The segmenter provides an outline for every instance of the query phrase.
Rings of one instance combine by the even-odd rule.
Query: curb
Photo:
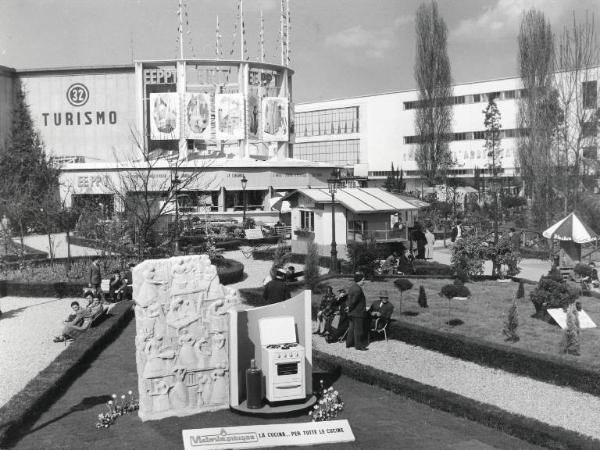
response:
[[[503,410],[495,406],[482,403],[439,388],[423,384],[407,378],[335,356],[313,349],[313,362],[321,368],[331,371],[339,368],[343,374],[362,382],[370,384],[428,405],[433,408],[451,413],[499,430],[534,444],[556,449],[581,449],[590,450],[600,448],[600,441],[560,427],[549,425],[540,421]]]
[[[83,335],[55,358],[50,364],[31,380],[27,384],[23,389],[12,397],[5,405],[0,408],[0,448],[10,445],[28,425],[38,418],[48,404],[67,388],[80,374],[82,366],[96,357],[118,334],[133,318],[133,302],[125,301],[116,305],[108,318],[87,334]]]

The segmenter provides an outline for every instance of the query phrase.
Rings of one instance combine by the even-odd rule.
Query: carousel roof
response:
[[[572,213],[567,216],[550,227],[542,233],[544,237],[564,241],[571,241],[582,244],[592,242],[598,239],[598,235],[578,217],[575,213]]]

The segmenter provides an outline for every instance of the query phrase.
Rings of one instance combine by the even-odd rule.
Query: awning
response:
[[[392,213],[398,211],[418,210],[420,206],[415,205],[417,202],[425,206],[429,206],[429,204],[416,199],[410,199],[410,202],[407,197],[398,195],[379,188],[339,188],[335,194],[335,201],[351,211],[355,213],[369,213],[388,212]],[[311,199],[316,203],[331,203],[331,195],[327,189],[300,189],[285,196],[284,200],[294,195],[301,194]]]
[[[544,237],[564,241],[570,241],[581,244],[592,242],[598,239],[598,235],[584,223],[573,213],[572,213],[550,227],[542,233]]]

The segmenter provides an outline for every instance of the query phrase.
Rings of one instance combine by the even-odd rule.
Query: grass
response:
[[[576,362],[587,368],[600,372],[600,328],[581,330],[581,356],[564,355],[559,352],[559,347],[564,331],[557,326],[530,317],[535,311],[528,294],[534,289],[535,285],[525,285],[525,297],[518,301],[519,324],[517,331],[521,341],[512,344],[506,343],[502,330],[514,295],[519,287],[517,283],[500,283],[496,281],[482,281],[466,284],[472,295],[468,301],[452,301],[448,316],[448,300],[438,295],[442,287],[452,281],[441,279],[411,279],[414,288],[403,293],[402,314],[400,312],[400,292],[393,284],[393,280],[386,281],[367,282],[363,287],[367,300],[367,306],[378,299],[379,291],[383,289],[387,290],[394,308],[393,318],[443,332],[462,335],[497,344],[501,344],[559,358],[564,361]],[[581,297],[582,306],[596,324],[600,324],[600,300],[590,297]],[[420,308],[417,302],[420,284],[425,287],[429,308]],[[351,284],[349,279],[332,279],[325,282],[336,290]],[[446,323],[450,319],[463,321],[461,325],[451,326]],[[312,304],[318,306],[321,295],[315,295]],[[409,313],[419,313],[414,316]]]

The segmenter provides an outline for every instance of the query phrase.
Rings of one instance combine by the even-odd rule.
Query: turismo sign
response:
[[[108,111],[104,110],[90,110],[86,111],[76,110],[70,111],[42,112],[43,127],[56,126],[79,126],[102,125],[115,125],[117,122],[117,112],[113,110]],[[74,83],[66,90],[66,98],[70,106],[77,108],[84,107],[90,98],[90,92],[86,85],[82,83]]]

